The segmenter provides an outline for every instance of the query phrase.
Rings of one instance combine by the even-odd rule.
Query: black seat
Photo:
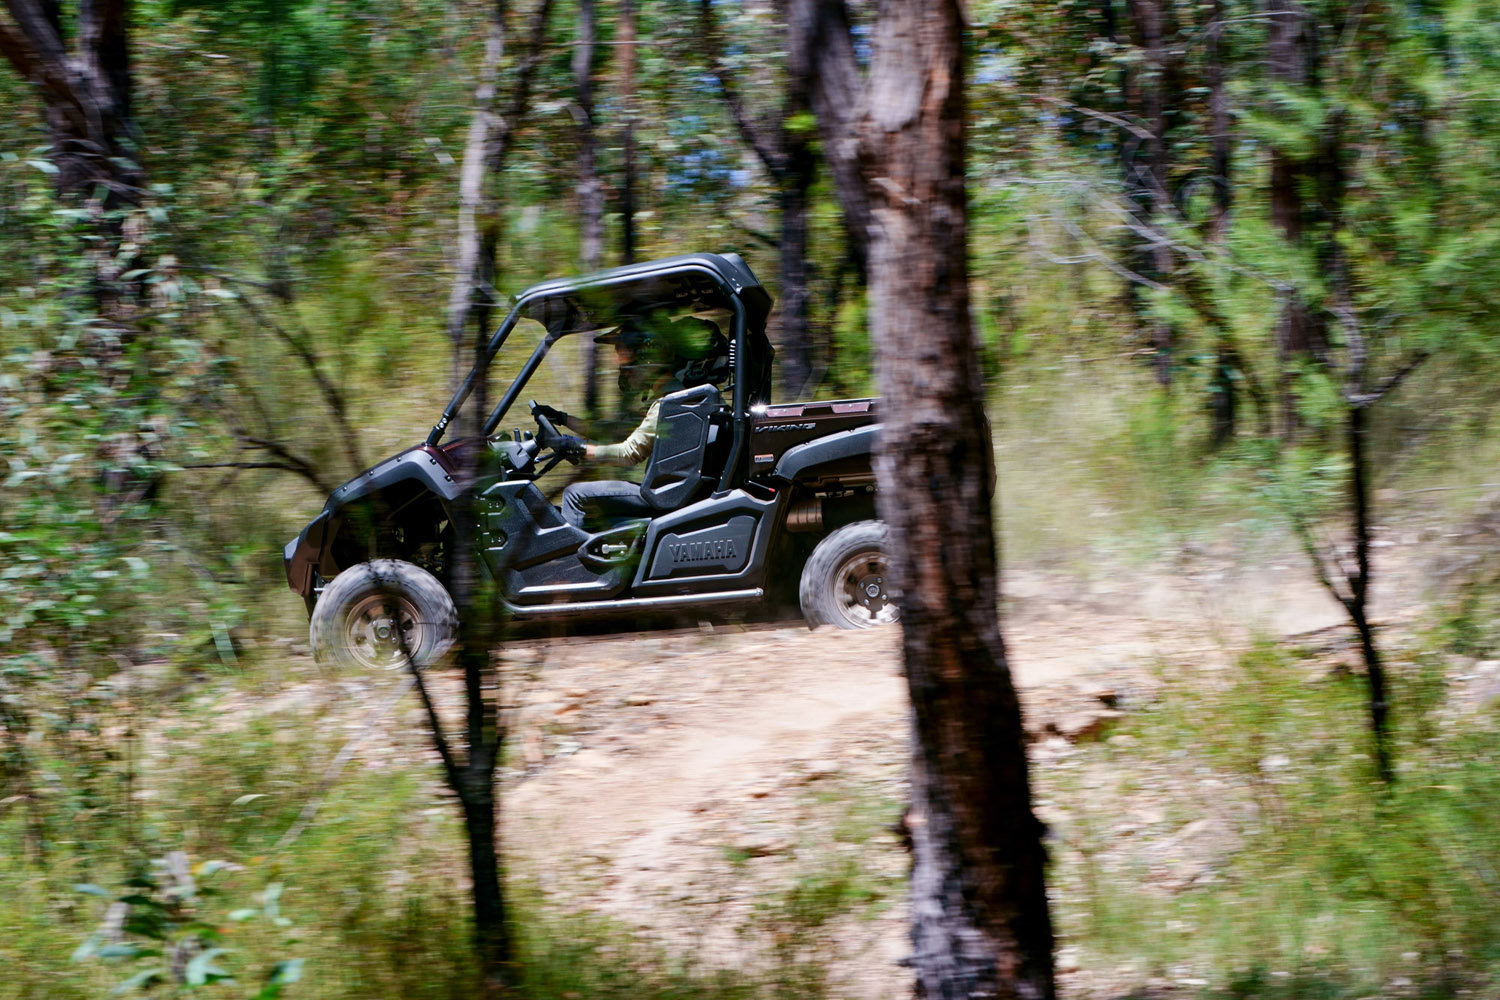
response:
[[[663,396],[659,403],[657,434],[640,489],[642,500],[655,514],[675,510],[700,498],[710,487],[712,482],[707,458],[710,447],[716,441],[718,428],[713,419],[724,409],[721,393],[714,385],[704,384]]]
[[[721,394],[713,385],[701,385],[666,395],[659,400],[657,433],[641,485],[633,491],[627,482],[611,483],[621,489],[609,497],[592,497],[578,502],[588,507],[582,526],[591,533],[609,530],[636,519],[646,519],[681,508],[707,494],[716,482],[726,440],[719,433],[724,409]]]

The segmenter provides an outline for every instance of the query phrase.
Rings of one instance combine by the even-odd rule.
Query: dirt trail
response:
[[[505,794],[505,836],[521,865],[569,905],[600,910],[679,945],[699,946],[724,959],[739,958],[733,929],[751,917],[757,901],[847,851],[887,881],[892,904],[882,918],[857,930],[862,958],[840,989],[852,996],[897,996],[905,993],[903,878],[906,860],[888,826],[903,800],[908,713],[896,629],[854,633],[791,628],[617,637],[559,643],[529,643],[510,649],[518,763]],[[1100,699],[1128,701],[1151,683],[1150,666],[1194,670],[1219,668],[1254,627],[1286,633],[1337,624],[1340,612],[1295,563],[1250,571],[1097,582],[1087,588],[1039,574],[1008,576],[1005,639],[1032,732],[1085,731],[1108,711]],[[831,833],[843,820],[818,802],[866,803],[862,831]]]

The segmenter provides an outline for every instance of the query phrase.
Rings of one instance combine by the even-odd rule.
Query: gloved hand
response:
[[[585,441],[581,437],[560,433],[549,434],[543,429],[538,435],[538,439],[543,447],[554,452],[570,462],[576,463],[585,457]]]
[[[584,459],[586,455],[586,445],[584,439],[575,435],[559,434],[553,443],[554,450],[565,459],[575,464]]]
[[[536,404],[532,413],[545,417],[555,424],[560,425],[568,424],[570,418],[568,413],[544,404]]]

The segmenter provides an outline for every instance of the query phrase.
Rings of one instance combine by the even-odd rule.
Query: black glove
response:
[[[568,413],[544,404],[536,404],[532,410],[533,414],[543,416],[555,424],[560,425],[565,425],[569,423],[570,417]]]
[[[553,443],[554,450],[565,459],[576,464],[585,458],[586,452],[586,445],[584,439],[575,435],[559,434]]]
[[[537,436],[543,447],[554,452],[569,461],[576,463],[585,457],[585,441],[580,437],[560,433],[548,434],[544,431]]]

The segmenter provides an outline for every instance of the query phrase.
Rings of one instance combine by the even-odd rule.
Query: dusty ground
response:
[[[798,881],[854,869],[859,914],[810,931],[806,948],[840,956],[831,964],[835,996],[906,997],[904,883],[907,859],[891,827],[904,800],[907,711],[897,628],[861,633],[720,627],[667,633],[515,644],[506,650],[510,755],[504,795],[504,835],[514,871],[533,879],[562,906],[604,913],[706,963],[742,963],[765,950],[756,922],[766,903],[777,904]],[[1150,694],[1158,672],[1218,670],[1255,631],[1283,636],[1339,625],[1340,611],[1294,558],[1249,568],[1201,555],[1189,567],[1100,578],[1090,583],[1036,573],[1007,574],[1004,626],[1011,664],[1022,695],[1035,767],[1063,766],[1071,741],[1093,738],[1113,715]],[[381,759],[423,753],[422,722],[414,697],[374,725],[351,714],[345,728],[361,735],[357,757],[378,768]],[[1419,581],[1395,543],[1383,548],[1378,611],[1388,621],[1410,616]],[[433,675],[435,693],[456,722],[463,697],[453,676]],[[1068,961],[1060,962],[1065,993],[1084,997],[1096,991]],[[374,704],[380,700],[368,679],[348,682],[350,703]],[[1044,820],[1053,806],[1038,802]]]
[[[904,799],[907,710],[896,629],[856,633],[789,627],[524,644],[512,650],[515,756],[505,799],[506,839],[521,861],[561,902],[609,914],[709,961],[743,961],[757,908],[798,881],[856,859],[881,903],[838,928],[834,948],[847,957],[835,965],[836,992],[857,997],[906,996],[904,891],[905,855],[890,828]],[[1182,576],[1100,580],[1087,587],[1042,575],[1009,576],[1005,633],[1039,767],[1065,754],[1068,741],[1089,737],[1119,709],[1150,693],[1153,669],[1200,671],[1220,667],[1254,629],[1285,635],[1339,624],[1338,606],[1307,581],[1303,566],[1290,561],[1236,572],[1206,564]],[[1403,590],[1392,559],[1391,593]],[[1405,610],[1387,600],[1388,615]]]

